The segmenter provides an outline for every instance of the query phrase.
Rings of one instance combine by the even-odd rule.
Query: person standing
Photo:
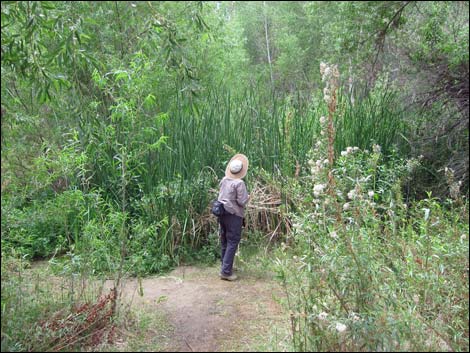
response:
[[[225,212],[219,219],[220,226],[221,254],[222,263],[221,267],[220,278],[224,280],[233,281],[237,279],[236,275],[232,273],[234,257],[241,239],[242,227],[245,207],[250,199],[245,183],[242,179],[246,176],[248,168],[248,160],[246,156],[242,154],[235,154],[227,165],[224,177],[219,184],[220,188],[218,199],[223,205]]]

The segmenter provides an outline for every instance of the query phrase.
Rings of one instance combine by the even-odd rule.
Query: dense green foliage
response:
[[[392,253],[406,262],[408,254],[426,251],[424,257],[454,258],[449,267],[466,266],[461,244],[468,246],[468,225],[459,214],[467,212],[464,195],[468,193],[468,51],[469,2],[375,2],[126,2],[4,1],[1,5],[2,31],[1,42],[2,258],[49,259],[59,268],[90,274],[125,272],[134,276],[162,272],[180,263],[214,261],[218,258],[216,222],[207,211],[228,160],[237,152],[248,155],[251,173],[246,177],[247,186],[276,185],[282,202],[281,217],[286,217],[282,237],[287,237],[291,219],[297,218],[292,249],[310,272],[324,268],[306,242],[314,233],[321,251],[332,250],[330,219],[338,210],[324,213],[323,225],[310,221],[321,187],[310,184],[312,163],[323,168],[325,159],[335,157],[333,168],[341,194],[335,202],[344,202],[359,179],[368,178],[358,191],[373,191],[376,204],[346,218],[358,221],[336,231],[339,238],[355,240],[335,245],[332,253],[338,252],[341,266],[351,266],[351,248],[368,248],[372,252],[356,259],[347,277],[310,277],[300,270],[297,277],[288,272],[298,265],[287,261],[283,275],[287,285],[308,282],[308,291],[334,290],[356,303],[356,313],[387,321],[377,313],[392,304],[389,299],[366,301],[363,292],[378,293],[389,279],[386,270],[367,282],[372,270],[390,266]],[[337,63],[340,74],[334,125],[334,157],[314,148],[327,135],[321,117],[328,115],[319,65],[324,62]],[[405,283],[418,286],[407,291],[408,299],[421,290],[427,297],[443,298],[441,268],[423,267],[423,282],[414,285],[409,277],[395,278],[389,289],[392,293]],[[308,330],[324,330],[311,322],[301,323],[296,315],[293,323],[301,326],[293,332],[296,349],[331,349],[331,337],[323,334],[321,343],[308,339]],[[459,349],[468,342],[468,324],[463,338],[449,331],[462,332],[462,311],[446,301],[435,310],[454,310],[458,320],[442,334],[448,346]],[[358,326],[358,337],[374,337],[367,349],[407,349],[385,340],[394,335],[395,325],[383,324],[384,340],[370,333],[371,327]],[[304,299],[291,303],[298,315],[315,315],[316,295],[307,291]],[[440,227],[430,226],[419,213],[424,208],[440,219]],[[263,217],[258,213],[249,230],[262,232]],[[419,161],[412,172],[406,172],[406,160]],[[341,308],[330,308],[339,321],[345,317]],[[329,267],[338,264],[331,252],[325,259]],[[409,309],[410,301],[402,301],[399,316]],[[2,280],[2,313],[11,297],[4,297]],[[449,272],[446,284],[461,272]],[[381,246],[390,247],[391,254],[381,254]],[[449,241],[442,239],[441,230],[448,233]],[[338,349],[362,348],[346,344]],[[410,244],[420,241],[425,250]],[[451,287],[461,296],[461,287]],[[427,331],[416,324],[423,336]],[[416,271],[405,266],[403,272]],[[444,204],[449,197],[453,205]]]
[[[462,205],[463,199],[449,200],[443,204],[432,197],[406,204],[401,190],[419,164],[417,160],[406,161],[395,157],[385,164],[380,150],[367,152],[355,149],[344,150],[335,170],[335,198],[323,191],[320,186],[327,182],[325,175],[317,175],[300,183],[291,183],[290,193],[301,205],[302,211],[293,215],[293,232],[276,254],[276,270],[286,290],[285,304],[289,310],[295,351],[461,351],[468,347],[468,243],[468,203]],[[315,189],[313,196],[305,198],[304,189]]]

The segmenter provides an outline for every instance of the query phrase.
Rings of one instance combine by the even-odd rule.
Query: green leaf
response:
[[[80,37],[81,41],[85,41],[85,42],[91,39],[91,37],[83,33],[80,33]]]
[[[149,94],[145,99],[144,102],[144,106],[148,109],[154,106],[156,102],[156,98],[153,94]]]
[[[119,70],[114,72],[115,76],[115,82],[119,81],[120,80],[127,80],[129,79],[129,75],[127,71],[123,70]]]
[[[152,144],[148,145],[149,149],[152,150],[159,150],[162,146],[162,145],[166,144],[167,139],[168,141],[168,136],[164,136],[164,135],[160,137],[158,141]]]
[[[169,119],[169,117],[168,113],[160,113],[155,117],[155,121],[157,125],[162,124],[167,120]]]
[[[53,2],[51,1],[41,1],[40,3],[42,7],[46,9],[51,10],[56,8]]]

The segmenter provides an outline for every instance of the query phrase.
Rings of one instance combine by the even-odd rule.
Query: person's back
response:
[[[231,160],[227,166],[225,176],[220,183],[220,188],[218,200],[224,204],[225,213],[219,218],[220,224],[221,255],[222,263],[220,278],[231,281],[237,278],[232,272],[234,257],[239,243],[241,239],[241,235],[244,212],[244,208],[249,200],[249,196],[244,181],[242,179],[246,174],[248,167],[248,159],[243,154],[237,154]]]
[[[224,176],[220,183],[220,190],[218,200],[224,204],[224,209],[228,212],[236,215],[243,218],[244,216],[244,208],[248,200],[248,195],[246,187],[244,181],[240,179],[232,179]]]

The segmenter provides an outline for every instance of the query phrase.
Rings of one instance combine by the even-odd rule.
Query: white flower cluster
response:
[[[315,162],[312,158],[308,161],[308,165],[309,163],[311,173],[314,178],[320,175],[324,168],[324,167],[328,165],[328,159],[322,159],[324,160],[318,159]]]
[[[320,122],[320,128],[321,126],[320,134],[321,136],[325,136],[327,133],[327,123],[328,121],[326,117],[325,116],[321,116],[319,120]]]
[[[375,207],[376,206],[375,202],[373,202],[375,194],[375,191],[369,189],[367,193],[368,199],[366,197],[361,191],[361,187],[357,184],[355,188],[350,190],[347,194],[347,198],[349,201],[343,204],[343,211],[347,211],[351,209],[351,201],[357,200],[365,200],[366,204],[370,206]]]
[[[316,184],[314,187],[314,195],[315,197],[319,197],[323,192],[326,187],[326,185],[324,184]]]
[[[336,90],[338,86],[339,71],[338,70],[337,65],[330,66],[322,61],[320,64],[320,72],[322,76],[322,81],[326,83],[323,93],[324,93],[324,99],[326,103],[330,104],[332,101],[332,96]]]
[[[340,333],[344,333],[342,332],[346,331],[347,327],[346,325],[339,322],[337,323],[336,324],[336,330]]]
[[[359,151],[359,147],[355,147],[357,146],[353,147],[347,147],[346,150],[342,151],[341,152],[341,156],[345,156],[353,154],[358,151]]]
[[[322,313],[318,314],[318,319],[321,321],[325,321],[327,319],[328,315],[328,313],[324,312],[320,312]]]
[[[348,197],[348,199],[353,200],[357,198],[358,196],[355,189],[353,189],[349,191],[347,195]]]
[[[407,160],[406,167],[407,171],[410,173],[412,173],[420,164],[420,160],[415,158],[410,158],[412,159]]]
[[[328,159],[325,158],[325,154],[324,147],[325,146],[323,138],[320,138],[316,143],[308,162],[312,176],[314,180],[321,180],[323,175],[325,171],[325,168],[329,163]],[[319,120],[321,129],[319,134],[322,136],[326,136],[327,132],[327,119],[325,116],[321,116]],[[316,192],[315,196],[322,192],[322,190]]]
[[[454,170],[451,168],[446,167],[445,170],[445,174],[447,182],[449,186],[449,191],[450,195],[453,199],[457,199],[459,197],[460,193],[460,189],[462,185],[462,181],[456,181],[455,178],[454,174]]]

